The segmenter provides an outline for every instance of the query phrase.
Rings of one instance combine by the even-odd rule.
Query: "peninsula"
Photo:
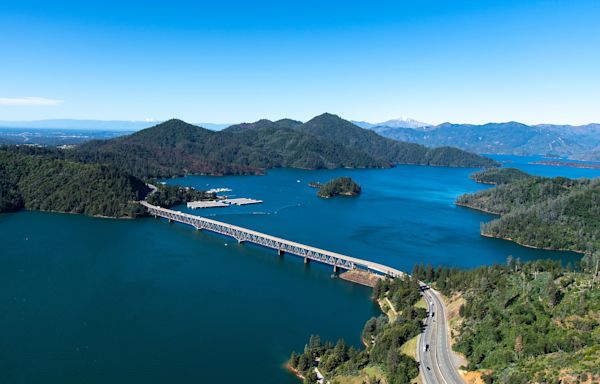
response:
[[[600,252],[600,179],[579,179],[575,180],[562,177],[551,178],[517,174],[510,169],[498,169],[476,174],[478,179],[492,181],[499,183],[496,187],[471,194],[465,194],[457,198],[456,204],[501,216],[497,219],[481,225],[481,232],[483,236],[495,237],[513,241],[521,245],[545,249],[566,250],[584,253]]]

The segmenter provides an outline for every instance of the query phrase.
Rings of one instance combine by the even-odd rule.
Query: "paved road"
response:
[[[424,332],[419,339],[418,347],[418,355],[421,366],[421,373],[424,384],[465,384],[453,363],[452,351],[448,339],[448,326],[446,320],[446,311],[439,292],[424,286],[423,295],[429,308],[429,315],[425,322],[425,328]]]

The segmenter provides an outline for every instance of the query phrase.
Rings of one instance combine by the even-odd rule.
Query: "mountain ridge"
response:
[[[399,128],[380,126],[370,128],[385,137],[431,146],[451,145],[469,151],[477,153],[511,154],[516,155],[548,155],[565,157],[584,160],[600,160],[600,124],[594,123],[579,126],[546,124],[529,125],[514,121],[498,123],[487,123],[482,125],[445,123],[423,129]]]
[[[262,174],[266,169],[284,167],[313,169],[334,168],[387,168],[399,163],[410,164],[484,167],[498,165],[493,160],[453,148],[427,148],[419,144],[405,143],[383,137],[372,131],[361,128],[335,115],[325,113],[303,123],[288,119],[279,120],[275,122],[266,119],[231,126],[221,131],[213,131],[193,125],[177,119],[172,119],[147,129],[109,140],[98,140],[85,143],[68,153],[78,161],[108,163],[123,167],[138,177],[166,177],[189,174]]]

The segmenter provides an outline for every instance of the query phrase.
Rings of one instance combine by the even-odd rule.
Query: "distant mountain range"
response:
[[[383,126],[393,128],[421,128],[430,127],[431,124],[426,123],[409,118],[398,118],[375,124],[363,121],[350,121],[360,127],[370,129],[376,127]]]
[[[126,136],[105,140],[96,140],[85,143],[73,150],[65,152],[69,158],[83,162],[111,164],[122,168],[139,177],[167,177],[186,174],[259,174],[270,168],[287,167],[312,169],[331,168],[385,168],[400,164],[410,164],[467,167],[484,167],[498,165],[494,160],[451,147],[429,148],[418,144],[402,142],[383,137],[372,131],[361,128],[335,115],[325,113],[304,123],[289,119],[275,121],[265,120],[235,125],[220,131],[212,131],[174,119]]]
[[[475,153],[527,155],[544,155],[570,158],[575,159],[600,161],[600,124],[591,124],[579,126],[546,124],[540,125],[526,125],[515,121],[505,123],[490,123],[482,125],[444,123],[436,126],[418,127],[408,127],[379,125],[368,127],[381,135],[401,141],[417,143],[429,146],[453,146]]]
[[[382,136],[400,141],[420,144],[431,147],[452,146],[475,153],[486,154],[540,155],[562,157],[581,160],[600,161],[600,124],[591,124],[579,126],[543,124],[537,125],[528,125],[516,122],[498,123],[490,123],[481,125],[444,123],[439,125],[432,125],[409,118],[400,118],[378,123],[371,123],[363,121],[351,121],[356,126],[372,130]],[[119,121],[55,119],[51,120],[25,121],[16,122],[0,121],[0,127],[31,129],[89,130],[130,132],[148,128],[161,122],[133,121]],[[26,139],[30,142],[48,145],[57,141],[53,137],[45,139],[35,133],[20,137],[0,132],[0,143],[9,144],[22,143]],[[231,124],[196,123],[195,125],[214,131],[223,130]],[[303,123],[288,119],[276,121],[279,126],[291,129]],[[85,141],[85,138],[64,139],[59,143],[74,144]],[[237,129],[245,124],[233,125]]]

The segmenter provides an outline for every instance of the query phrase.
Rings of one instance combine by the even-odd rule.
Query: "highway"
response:
[[[423,290],[422,292],[428,306],[429,315],[425,322],[425,329],[420,338],[417,346],[422,382],[428,384],[462,384],[464,383],[453,361],[452,353],[448,336],[448,327],[445,306],[439,293],[425,285],[422,285]]]

